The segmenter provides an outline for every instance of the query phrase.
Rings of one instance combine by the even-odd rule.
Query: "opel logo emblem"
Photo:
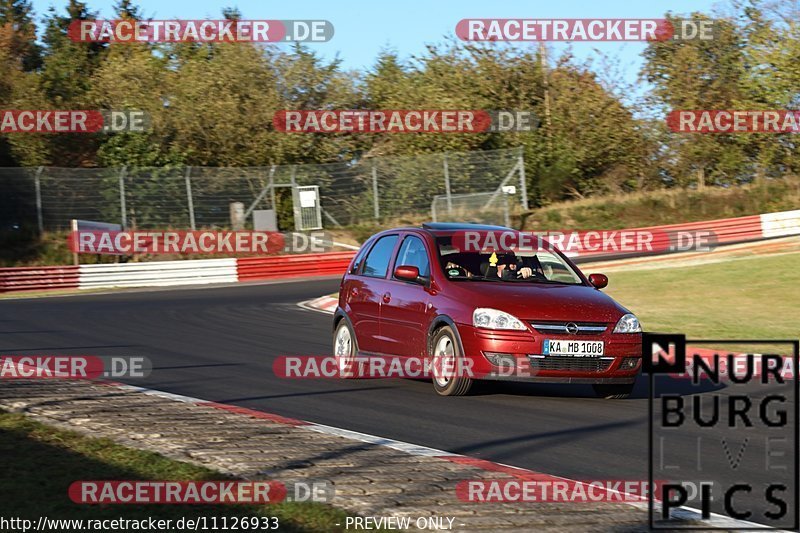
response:
[[[573,335],[578,333],[579,329],[577,325],[578,324],[572,323],[570,322],[565,325],[565,329],[568,334],[572,334]]]

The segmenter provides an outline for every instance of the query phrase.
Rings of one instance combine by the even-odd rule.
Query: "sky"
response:
[[[145,18],[164,19],[220,19],[223,7],[237,7],[245,19],[324,19],[332,22],[336,33],[330,42],[307,45],[326,59],[340,58],[344,69],[366,69],[371,67],[382,49],[393,49],[405,58],[424,53],[426,44],[441,43],[447,35],[453,35],[456,23],[463,18],[661,18],[667,12],[685,14],[694,11],[709,12],[720,0],[651,0],[647,1],[627,0],[497,0],[493,1],[459,0],[338,1],[308,0],[135,0]],[[635,82],[641,63],[640,55],[646,45],[642,43],[576,43],[572,45],[573,54],[580,60],[596,56],[595,49],[614,58],[618,65],[620,76],[629,83]],[[115,0],[85,0],[91,10],[99,12],[99,18],[112,18]],[[63,14],[67,0],[33,0],[34,11],[40,17],[53,5]],[[566,46],[561,43],[550,43],[553,56]],[[535,46],[537,43],[519,43],[511,46]]]

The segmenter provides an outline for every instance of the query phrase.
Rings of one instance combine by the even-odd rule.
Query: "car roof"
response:
[[[511,228],[503,226],[474,223],[454,222],[431,222],[427,223],[423,223],[421,227],[434,233],[442,233],[463,230],[472,230],[495,231],[499,230],[506,231],[516,231]]]
[[[423,233],[427,233],[433,237],[450,236],[459,231],[510,231],[515,232],[519,231],[509,227],[476,223],[456,222],[429,222],[423,223],[420,227],[408,226],[398,227],[381,231],[370,238],[400,231]]]

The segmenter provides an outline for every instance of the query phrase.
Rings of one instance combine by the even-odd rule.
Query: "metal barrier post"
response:
[[[449,175],[449,169],[448,164],[447,155],[445,152],[443,160],[443,166],[445,185],[446,195],[448,214],[452,213],[452,206],[451,189]]]
[[[377,175],[377,171],[375,163],[373,161],[372,170],[372,186],[374,206],[374,219],[378,220],[380,216],[378,189]]]
[[[121,223],[122,229],[126,229],[127,225],[126,207],[125,188],[124,181],[126,174],[127,166],[122,166],[119,176],[120,201],[121,217]]]
[[[35,192],[37,215],[37,219],[39,231],[40,235],[44,232],[44,228],[42,206],[41,192],[40,177],[43,171],[44,166],[39,166],[35,174]]]
[[[529,208],[527,193],[526,178],[524,163],[523,149],[520,146],[520,152],[518,158],[518,162],[520,177],[520,187],[522,207],[524,210],[528,210]]]
[[[190,177],[191,171],[192,166],[187,166],[185,174],[185,182],[187,198],[188,202],[188,206],[191,230],[196,230],[195,217],[192,192],[191,181]]]

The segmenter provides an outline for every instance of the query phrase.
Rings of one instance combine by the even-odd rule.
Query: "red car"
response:
[[[498,232],[522,235],[508,228],[470,224],[428,223],[419,228],[409,227],[382,231],[366,241],[352,261],[341,282],[338,305],[334,319],[334,354],[341,367],[363,355],[414,358],[468,368],[470,372],[432,372],[435,392],[446,397],[466,394],[476,379],[497,379],[592,384],[597,395],[607,398],[627,398],[641,367],[641,325],[633,314],[600,291],[609,281],[602,273],[585,276],[560,250],[544,247],[529,250],[485,249],[466,250],[461,240],[465,232]]]

